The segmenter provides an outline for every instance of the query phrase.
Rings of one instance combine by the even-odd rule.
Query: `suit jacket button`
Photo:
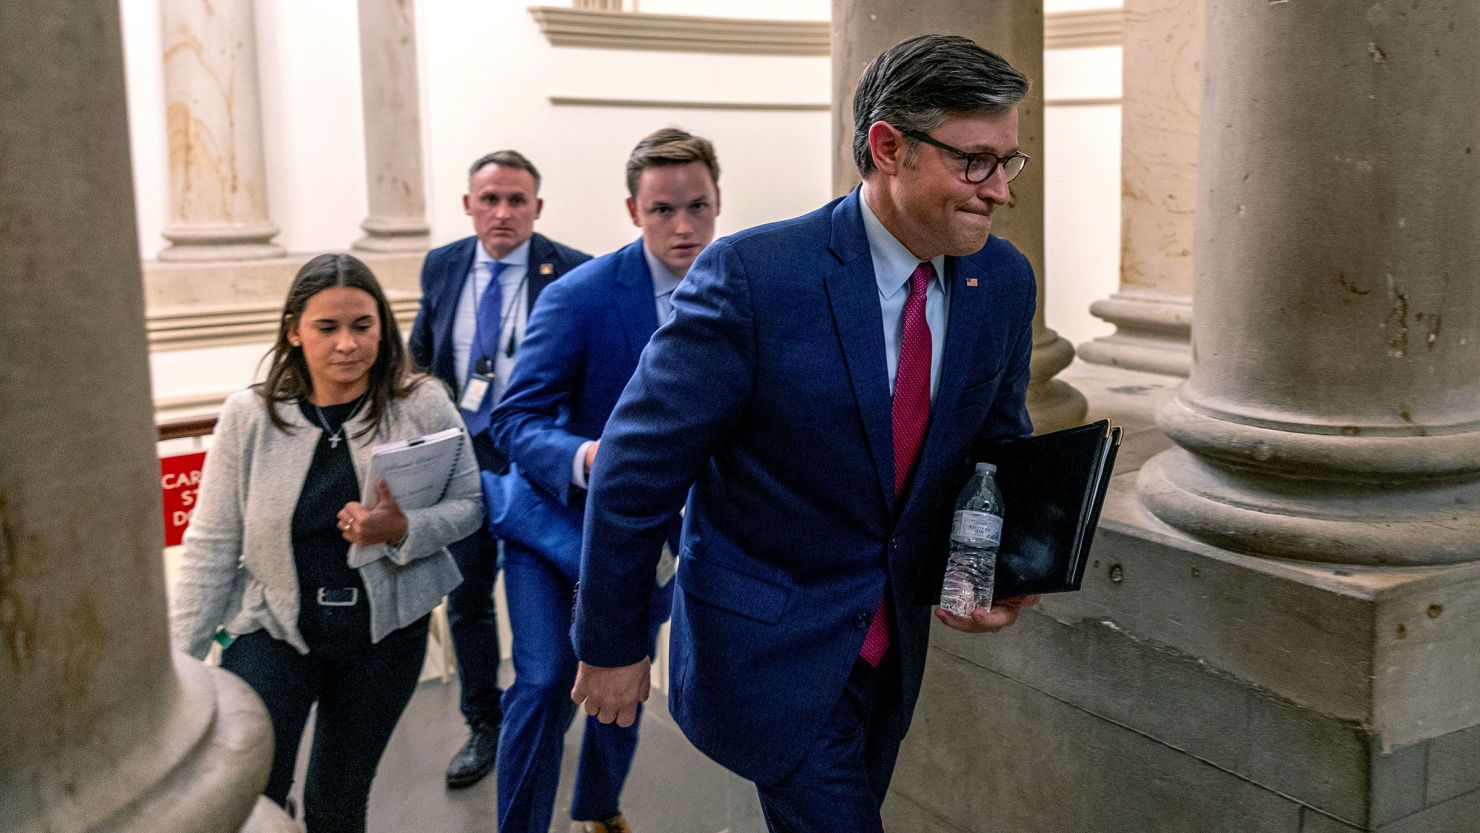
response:
[[[854,620],[855,628],[860,629],[867,628],[870,622],[870,618],[869,614],[861,612],[855,615]]]

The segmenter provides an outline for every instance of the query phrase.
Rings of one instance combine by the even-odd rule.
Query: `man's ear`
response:
[[[534,219],[538,219],[541,214],[543,206],[543,198],[536,198],[535,203]]]
[[[472,207],[471,194],[464,194],[462,197],[462,202],[465,214],[470,215],[472,214],[471,205]]]
[[[891,125],[881,120],[873,123],[868,130],[869,149],[876,169],[887,175],[897,175],[904,166],[908,149],[903,134]]]
[[[634,226],[641,228],[642,226],[639,217],[636,203],[633,197],[628,197],[625,201],[626,206]]]

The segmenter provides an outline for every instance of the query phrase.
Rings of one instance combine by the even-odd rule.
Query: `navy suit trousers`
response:
[[[896,762],[901,735],[894,723],[898,710],[898,650],[890,650],[876,669],[857,659],[839,698],[830,711],[819,734],[797,767],[778,782],[757,787],[768,829],[773,833],[809,833],[826,830],[845,830],[854,833],[883,833],[880,812]]]
[[[570,696],[578,665],[570,639],[575,581],[542,555],[506,540],[504,570],[508,610],[514,635],[515,682],[504,695],[504,715],[496,767],[498,783],[498,829],[504,833],[546,833],[550,828],[566,733],[578,711]],[[629,772],[637,744],[641,715],[628,729],[587,717],[572,799],[571,814],[574,820],[603,820],[620,810],[620,793]],[[658,629],[668,616],[672,584],[655,594],[649,633],[649,650],[652,654]]]
[[[448,613],[450,630],[457,658],[461,688],[461,709],[469,726],[486,725],[496,728],[500,723],[502,692],[497,682],[500,654],[493,590],[498,570],[498,541],[481,528],[467,538],[450,545],[449,549],[463,577],[462,583],[448,594]]]

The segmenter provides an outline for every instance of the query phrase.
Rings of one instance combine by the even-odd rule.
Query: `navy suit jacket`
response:
[[[421,274],[422,299],[409,339],[409,350],[416,365],[441,379],[456,391],[467,368],[454,368],[453,329],[459,298],[475,258],[476,236],[470,236],[427,252]],[[531,236],[526,287],[528,309],[532,310],[539,295],[554,280],[590,258],[588,254],[561,244],[536,233]],[[498,471],[504,467],[504,462],[492,453],[493,448],[487,437],[481,435],[472,439],[482,469]]]
[[[602,437],[606,422],[637,365],[640,355],[658,325],[654,288],[640,239],[614,252],[584,264],[545,291],[529,320],[518,363],[501,401],[493,413],[489,432],[496,449],[514,464],[521,476],[504,480],[502,506],[495,531],[497,535],[524,543],[557,563],[574,582],[578,565],[585,492],[572,484],[573,461],[582,442]],[[678,498],[671,505],[670,528],[676,542]]]
[[[923,672],[933,604],[942,582],[952,504],[982,446],[998,439],[1032,433],[1025,405],[1036,294],[1031,266],[1010,243],[994,237],[974,256],[946,258],[949,309],[941,371],[924,446],[908,493],[898,504],[894,499],[891,403],[878,292],[856,191],[806,216],[750,230],[714,243],[701,255],[673,297],[674,316],[655,334],[607,426],[592,476],[573,639],[582,661],[607,668],[637,662],[645,653],[644,609],[633,602],[659,554],[660,510],[688,496],[672,621],[670,710],[696,747],[742,776],[766,785],[795,767],[843,689],[885,586],[892,597],[901,691],[888,729],[901,738],[908,727]]]

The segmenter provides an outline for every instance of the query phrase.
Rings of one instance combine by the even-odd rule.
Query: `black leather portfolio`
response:
[[[998,600],[1022,595],[1076,591],[1080,588],[1091,543],[1110,480],[1122,430],[1102,421],[1004,443],[989,450],[984,461],[997,464],[996,480],[1003,497],[1004,517],[993,595]]]

